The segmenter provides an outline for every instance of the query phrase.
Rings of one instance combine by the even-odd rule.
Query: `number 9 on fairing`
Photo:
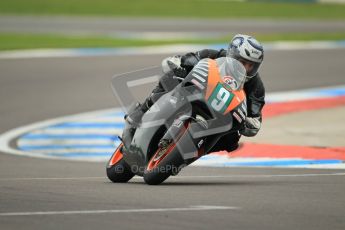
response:
[[[219,112],[220,111],[223,109],[225,104],[227,103],[230,96],[230,92],[225,89],[226,88],[222,88],[224,87],[220,88],[215,98],[212,100],[211,105],[213,109]]]

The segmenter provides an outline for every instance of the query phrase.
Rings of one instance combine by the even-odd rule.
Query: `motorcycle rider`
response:
[[[227,50],[222,49],[218,50],[206,49],[194,53],[191,52],[184,55],[165,58],[162,62],[162,67],[164,74],[161,78],[157,87],[152,92],[142,105],[138,104],[135,110],[124,117],[130,123],[134,125],[140,122],[142,116],[152,105],[156,101],[164,94],[172,89],[178,84],[177,80],[173,78],[174,75],[182,78],[186,77],[196,64],[202,59],[206,58],[215,59],[226,56],[231,57],[241,62],[245,68],[247,73],[247,77],[244,86],[244,91],[246,92],[247,104],[247,117],[243,129],[240,130],[240,134],[234,133],[230,133],[223,136],[212,149],[211,152],[226,150],[230,152],[238,148],[238,142],[241,135],[252,137],[256,135],[261,128],[262,116],[261,112],[265,102],[265,89],[258,71],[263,61],[264,53],[262,45],[252,36],[237,34],[232,39]]]

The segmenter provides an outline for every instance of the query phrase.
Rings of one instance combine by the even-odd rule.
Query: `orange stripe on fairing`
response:
[[[123,157],[123,155],[120,150],[123,145],[123,143],[121,143],[115,151],[115,152],[112,157],[110,161],[109,160],[109,164],[110,166],[114,165],[120,161]]]
[[[243,90],[233,91],[231,92],[235,95],[234,96],[230,104],[226,110],[225,110],[224,114],[225,114],[231,111],[242,103],[245,99],[246,98],[244,90],[242,89]]]
[[[218,66],[215,60],[210,60],[208,61],[209,67],[209,72],[207,84],[207,88],[205,97],[206,101],[208,100],[216,86],[217,86],[218,82],[221,82],[221,77],[218,68]]]

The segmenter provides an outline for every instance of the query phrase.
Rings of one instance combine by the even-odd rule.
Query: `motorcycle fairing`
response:
[[[167,93],[157,100],[151,108],[143,115],[142,122],[137,128],[134,134],[131,133],[130,125],[126,124],[123,136],[127,139],[124,143],[125,147],[124,156],[125,161],[130,165],[136,165],[140,167],[145,167],[151,157],[157,149],[158,143],[164,134],[178,117],[184,116],[191,117],[195,117],[195,111],[199,111],[202,106],[209,115],[207,119],[207,130],[198,124],[192,122],[187,133],[190,138],[192,142],[181,144],[186,146],[194,144],[198,146],[208,138],[208,145],[206,149],[210,149],[222,135],[231,130],[233,123],[233,114],[229,112],[245,103],[245,94],[240,79],[238,83],[239,88],[231,91],[225,84],[223,78],[228,72],[224,70],[226,58],[221,60],[205,59],[199,62],[187,77],[173,90]]]
[[[142,122],[139,127],[137,127],[134,135],[131,139],[130,144],[124,154],[124,158],[129,164],[134,163],[139,166],[145,166],[157,148],[159,140],[163,136],[165,131],[172,125],[176,117],[184,115],[190,117],[192,114],[192,105],[188,102],[187,97],[188,92],[178,86],[172,91],[164,95],[146,112],[142,118]]]

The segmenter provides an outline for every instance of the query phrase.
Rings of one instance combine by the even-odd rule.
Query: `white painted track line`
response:
[[[122,213],[137,213],[160,212],[167,212],[190,211],[201,211],[224,210],[233,210],[240,209],[239,207],[219,206],[188,206],[190,207],[172,208],[163,208],[141,209],[126,209],[104,210],[89,210],[67,211],[55,211],[33,212],[18,212],[0,213],[0,217],[7,216],[31,216],[52,215],[73,215],[80,214],[78,215],[85,214],[99,214]]]

